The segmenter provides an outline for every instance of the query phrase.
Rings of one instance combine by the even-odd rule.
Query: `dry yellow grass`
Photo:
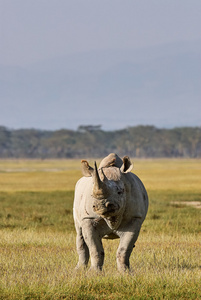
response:
[[[116,271],[115,253],[117,247],[118,241],[104,241],[104,245],[106,256],[103,274],[96,274],[84,271],[75,272],[74,268],[76,263],[77,257],[74,244],[75,236],[72,234],[45,232],[37,233],[31,230],[26,231],[6,232],[0,232],[1,243],[0,256],[1,257],[0,294],[0,299],[96,299],[199,299],[199,285],[201,277],[199,266],[200,244],[194,237],[188,235],[184,235],[180,237],[163,235],[155,235],[143,234],[135,249],[134,253],[131,257],[132,273],[123,276]]]
[[[146,186],[150,190],[172,190],[183,191],[196,190],[201,191],[201,159],[158,159],[154,160],[138,160],[134,161],[134,172],[142,179]]]
[[[76,181],[82,176],[80,166],[80,160],[10,160],[0,160],[0,187],[1,191],[43,191],[66,190],[74,190]],[[148,190],[158,190],[197,191],[201,191],[201,159],[191,159],[187,160],[181,159],[171,159],[141,160],[133,159],[134,167],[133,172],[140,177]],[[88,161],[93,165],[93,161],[92,159]]]
[[[73,226],[72,213],[73,192],[76,181],[81,177],[80,160],[49,160],[45,161],[27,160],[10,160],[0,161],[0,295],[0,299],[116,299],[201,299],[200,283],[201,279],[200,258],[201,248],[199,227],[201,223],[199,210],[183,205],[181,200],[200,201],[201,187],[201,160],[171,160],[167,159],[147,160],[134,160],[134,171],[142,180],[148,190],[150,201],[149,213],[145,221],[131,258],[132,273],[123,276],[117,272],[115,257],[119,240],[109,241],[104,239],[105,257],[104,269],[102,274],[95,274],[83,271],[77,273],[73,270],[77,262],[77,256],[75,244],[75,231]],[[175,206],[170,203],[175,200],[180,202]],[[92,166],[94,160],[89,160]]]
[[[22,191],[44,191],[67,190],[73,190],[76,182],[78,178],[81,174],[80,167],[80,160],[0,160],[0,187],[1,191],[9,192]]]

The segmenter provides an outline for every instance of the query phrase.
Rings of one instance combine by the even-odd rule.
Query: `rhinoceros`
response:
[[[79,256],[79,260],[76,268],[85,267],[88,265],[89,257],[91,258],[91,268],[98,271],[102,270],[104,259],[104,251],[102,243],[102,238],[111,239],[120,238],[120,241],[116,257],[118,270],[123,272],[130,269],[129,259],[140,231],[141,226],[146,216],[148,208],[148,196],[145,187],[139,178],[134,174],[130,172],[133,166],[128,156],[124,156],[123,161],[117,154],[111,153],[102,160],[98,169],[95,161],[94,168],[90,166],[86,160],[81,160],[82,170],[84,176],[76,182],[73,212],[76,232],[77,232],[76,243],[77,251]]]

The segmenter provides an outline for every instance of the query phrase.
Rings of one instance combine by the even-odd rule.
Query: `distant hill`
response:
[[[58,57],[23,67],[0,65],[0,100],[1,104],[0,117],[1,124],[19,128],[19,120],[25,124],[39,124],[38,128],[50,128],[67,127],[73,129],[86,120],[94,124],[101,123],[108,129],[122,128],[129,125],[144,124],[155,124],[159,127],[185,126],[193,126],[200,123],[200,110],[195,108],[200,106],[201,86],[200,82],[201,74],[201,40],[193,43],[182,42],[136,50],[120,50],[94,51],[86,53],[78,53],[64,57]],[[64,124],[59,126],[55,124]]]
[[[46,131],[31,129],[21,129],[15,130],[0,126],[0,158],[39,158],[43,159],[50,158],[72,158],[103,157],[111,152],[115,152],[121,156],[128,155],[131,157],[145,157],[149,158],[164,157],[169,157],[201,158],[201,127],[188,127],[169,129],[160,129],[153,126],[144,126],[130,127],[116,131],[102,131],[100,125],[96,126],[90,125],[88,126],[80,126],[77,131],[65,129],[54,131]]]

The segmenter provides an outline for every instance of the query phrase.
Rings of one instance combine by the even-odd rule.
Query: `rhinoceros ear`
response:
[[[90,166],[89,165],[87,161],[86,160],[82,160],[81,163],[81,168],[83,175],[87,177],[91,177],[94,171],[94,169]]]
[[[133,167],[133,164],[131,162],[129,157],[128,156],[124,156],[123,159],[123,164],[121,168],[120,169],[122,173],[127,173],[131,171]]]

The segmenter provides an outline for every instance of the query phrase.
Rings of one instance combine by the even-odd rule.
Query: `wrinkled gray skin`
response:
[[[102,244],[102,238],[106,238],[111,239],[120,238],[120,241],[116,256],[118,271],[126,271],[129,267],[129,259],[134,246],[139,234],[141,226],[146,216],[148,208],[148,197],[144,186],[138,177],[131,172],[132,165],[128,156],[124,157],[122,161],[116,154],[112,153],[101,161],[98,171],[95,162],[95,168],[90,167],[87,161],[82,161],[82,171],[84,175],[77,183],[75,190],[74,206],[73,210],[75,226],[77,234],[76,243],[79,260],[76,268],[87,267],[90,255],[91,259],[91,269],[98,270],[102,270],[104,259],[104,250]]]

